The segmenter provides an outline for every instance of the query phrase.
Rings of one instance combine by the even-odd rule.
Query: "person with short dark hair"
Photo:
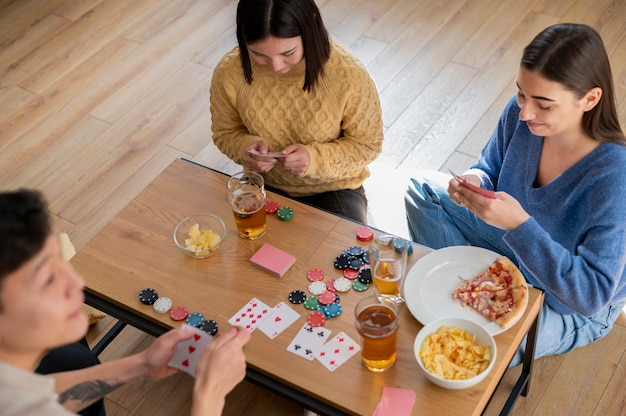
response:
[[[62,255],[59,237],[52,232],[47,205],[40,192],[29,190],[0,193],[0,412],[5,416],[68,415],[83,409],[129,381],[141,378],[162,378],[178,371],[168,365],[178,343],[193,336],[192,332],[178,329],[172,330],[158,338],[145,351],[113,361],[76,370],[44,375],[32,373],[41,359],[51,349],[75,342],[84,337],[89,322],[82,310],[84,282]],[[192,415],[221,415],[227,393],[245,376],[245,358],[242,348],[251,335],[242,328],[235,327],[216,337],[204,352],[197,366],[193,397]]]
[[[517,78],[518,94],[507,103],[493,134],[481,153],[479,160],[462,177],[471,183],[496,192],[493,199],[467,189],[448,174],[425,172],[412,178],[405,198],[409,230],[413,240],[433,248],[471,245],[486,248],[506,256],[517,264],[529,284],[545,291],[545,301],[541,314],[535,357],[566,353],[595,341],[608,334],[626,302],[626,217],[621,213],[626,201],[626,193],[622,192],[626,162],[626,141],[618,120],[609,60],[599,34],[587,25],[566,23],[548,27],[536,36],[524,50]],[[518,351],[511,364],[521,363],[522,351]]]
[[[367,220],[367,199],[362,184],[369,175],[368,165],[381,153],[383,136],[382,110],[376,87],[364,66],[346,49],[330,39],[314,0],[239,0],[236,17],[238,46],[224,56],[215,68],[210,93],[213,140],[218,149],[236,163],[263,174],[269,189],[317,207],[363,222]]]

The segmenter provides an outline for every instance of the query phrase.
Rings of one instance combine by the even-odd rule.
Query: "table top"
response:
[[[206,318],[216,320],[220,328],[229,328],[228,319],[253,297],[271,306],[288,299],[288,294],[295,289],[307,290],[306,271],[320,267],[326,274],[325,280],[342,275],[333,265],[334,258],[345,248],[355,245],[368,246],[356,239],[355,234],[360,224],[269,192],[267,197],[293,209],[295,214],[291,221],[281,221],[274,215],[267,215],[267,235],[252,242],[238,237],[226,192],[226,175],[184,160],[176,160],[73,257],[72,264],[85,279],[87,291],[165,328],[177,327],[181,324],[170,319],[169,314],[160,314],[138,300],[138,292],[151,286],[162,296],[170,297],[175,305],[184,305],[192,312],[201,312]],[[362,367],[358,353],[332,373],[316,360],[309,361],[287,351],[287,347],[305,321],[309,311],[301,305],[290,305],[301,317],[273,340],[260,331],[254,331],[250,342],[245,348],[248,366],[282,383],[349,414],[372,414],[380,399],[383,386],[415,390],[416,399],[412,414],[481,414],[516,351],[540,310],[543,294],[531,288],[526,313],[512,328],[495,337],[498,353],[494,368],[485,380],[472,388],[461,390],[447,390],[430,383],[420,372],[413,353],[414,338],[422,326],[405,307],[401,312],[396,364],[385,373],[373,373]],[[206,259],[195,259],[185,255],[173,242],[173,230],[178,221],[189,215],[208,212],[221,216],[228,229],[227,237],[217,252]],[[281,277],[277,277],[252,265],[248,260],[266,242],[294,255],[297,262]],[[374,292],[372,287],[364,292],[351,291],[341,294],[342,315],[328,320],[325,325],[334,335],[342,331],[358,342],[359,337],[354,325],[353,309],[359,299]],[[414,244],[414,252],[409,258],[409,267],[431,250]]]

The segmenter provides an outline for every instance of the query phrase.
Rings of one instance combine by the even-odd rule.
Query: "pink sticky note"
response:
[[[291,266],[295,263],[296,259],[293,255],[277,248],[269,244],[265,243],[250,259],[253,264],[280,277],[282,277]]]
[[[380,401],[372,416],[410,416],[416,397],[415,391],[384,386]]]

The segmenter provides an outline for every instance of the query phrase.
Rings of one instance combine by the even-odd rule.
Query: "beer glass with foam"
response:
[[[243,171],[235,174],[230,177],[227,184],[229,199],[233,213],[239,236],[243,238],[253,240],[262,237],[266,231],[266,223],[265,200],[264,180],[263,176],[259,173],[251,171]]]

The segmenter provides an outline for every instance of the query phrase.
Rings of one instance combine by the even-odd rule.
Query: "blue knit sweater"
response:
[[[544,138],[532,134],[525,123],[519,119],[519,109],[514,96],[501,116],[497,127],[478,160],[469,172],[480,176],[483,187],[506,192],[518,200],[531,218],[515,230],[505,234],[503,239],[515,254],[517,263],[529,283],[544,290],[546,302],[559,313],[566,314],[576,313],[586,316],[592,316],[611,304],[626,298],[626,216],[623,212],[626,208],[626,146],[605,143],[543,187],[534,187]]]

